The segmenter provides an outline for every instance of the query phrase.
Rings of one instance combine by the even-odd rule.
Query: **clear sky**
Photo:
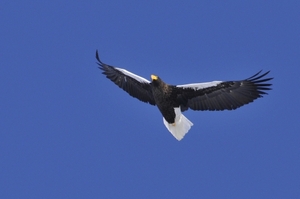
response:
[[[4,1],[0,3],[1,46],[0,51],[0,198],[139,198],[300,198],[300,107],[299,103],[300,45],[300,4],[298,0],[276,1],[239,1],[235,0],[179,1],[162,0],[158,1]],[[96,64],[95,53],[97,48],[103,62],[123,68],[149,79],[151,74],[156,74],[170,84],[180,84],[221,80],[240,80],[251,76],[260,70],[271,70],[270,77],[274,77],[272,89],[268,95],[234,111],[212,112],[198,112],[190,111],[183,113],[195,124],[182,141],[178,142],[165,128],[161,115],[156,107],[141,102],[131,97],[102,75]]]

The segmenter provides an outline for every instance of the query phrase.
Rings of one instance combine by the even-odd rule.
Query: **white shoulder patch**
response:
[[[187,84],[181,85],[177,85],[177,87],[188,88],[192,88],[196,90],[202,89],[210,87],[216,86],[224,81],[213,81],[211,82],[197,83]]]
[[[115,67],[115,69],[123,73],[123,74],[128,76],[142,83],[150,83],[150,81],[142,77],[128,71],[124,69]]]

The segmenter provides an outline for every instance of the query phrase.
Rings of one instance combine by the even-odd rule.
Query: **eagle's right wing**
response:
[[[98,51],[96,51],[96,59],[98,60],[97,64],[99,65],[99,69],[103,70],[103,74],[109,79],[125,91],[130,95],[140,100],[141,101],[154,105],[156,104],[152,95],[151,82],[144,78],[130,72],[124,69],[111,66],[106,64],[101,61],[100,60],[98,53]]]

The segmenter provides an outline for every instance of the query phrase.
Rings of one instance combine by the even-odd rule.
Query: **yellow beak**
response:
[[[159,78],[155,75],[151,75],[151,79],[153,80],[157,80]]]

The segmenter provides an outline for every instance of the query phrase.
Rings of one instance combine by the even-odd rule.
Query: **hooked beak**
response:
[[[155,75],[151,75],[151,79],[153,80],[157,80],[159,78]]]

